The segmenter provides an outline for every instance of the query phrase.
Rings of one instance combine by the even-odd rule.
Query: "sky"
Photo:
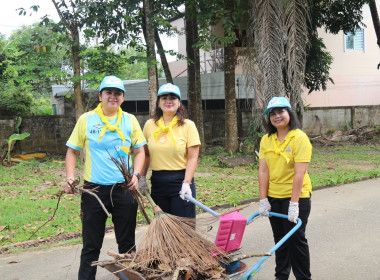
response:
[[[40,18],[47,14],[54,20],[58,20],[58,16],[54,6],[50,0],[4,0],[8,3],[2,5],[2,7],[0,10],[0,33],[5,34],[7,38],[13,31],[18,29],[23,25],[29,25],[34,23],[39,22]],[[39,5],[40,7],[39,12],[31,12],[30,7],[33,5]],[[27,12],[26,16],[19,15],[17,9],[23,7]]]
[[[5,5],[3,4],[0,10],[0,33],[4,34],[8,38],[11,33],[19,28],[23,25],[29,25],[40,21],[40,19],[47,14],[50,16],[48,17],[58,22],[59,18],[57,12],[51,0],[1,0],[7,2]],[[165,36],[161,36],[162,41],[165,49],[174,49],[176,52],[178,43],[176,37],[172,38],[169,38]],[[26,16],[19,15],[17,9],[23,7],[27,12]],[[39,5],[40,8],[38,12],[31,12],[30,7],[33,5]],[[167,60],[172,61],[176,59],[167,55]]]

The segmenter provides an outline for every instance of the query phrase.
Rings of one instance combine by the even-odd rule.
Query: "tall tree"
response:
[[[225,92],[225,150],[234,153],[238,152],[239,148],[238,133],[238,120],[236,102],[235,77],[235,71],[237,60],[237,52],[234,44],[227,42],[224,45],[224,70]],[[230,37],[233,30],[234,24],[229,23],[235,23],[235,19],[233,17],[235,8],[234,1],[225,0],[224,3],[225,7],[224,7],[227,14],[224,20],[224,37],[226,38]]]
[[[73,73],[73,78],[75,101],[75,110],[77,120],[83,113],[83,101],[81,83],[80,50],[80,28],[83,27],[81,23],[80,15],[77,7],[77,3],[73,0],[69,0],[70,6],[67,6],[66,1],[58,1],[52,0],[57,12],[64,27],[67,35],[71,40],[71,54]]]
[[[198,40],[198,25],[196,17],[197,9],[197,2],[188,0],[185,4],[185,21],[186,43],[186,50],[188,63],[187,72],[187,84],[188,106],[189,115],[196,125],[199,132],[201,143],[201,152],[205,152],[206,146],[204,135],[203,116],[202,98],[201,91],[200,68],[199,46],[197,46]]]
[[[151,118],[155,112],[155,106],[157,97],[156,97],[158,89],[157,70],[156,56],[155,47],[155,37],[153,25],[152,20],[152,4],[151,0],[143,0],[144,18],[144,34],[147,47],[147,56],[148,78],[149,94],[150,114]]]

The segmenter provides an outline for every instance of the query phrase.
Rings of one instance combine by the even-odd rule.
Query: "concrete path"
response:
[[[311,271],[314,280],[380,280],[380,178],[316,191],[312,195],[312,209],[307,231],[311,255]],[[7,280],[31,280],[52,279],[57,280],[70,279],[77,279],[77,275],[81,245],[76,245],[16,255],[0,256],[0,279]],[[247,228],[243,239],[242,254],[268,251],[274,245],[268,218],[257,218]],[[262,270],[253,278],[261,280],[274,280],[274,257],[270,257],[262,266]],[[100,260],[107,260],[112,259],[105,253],[109,251],[118,252],[114,237],[114,233],[106,234]],[[118,279],[104,269],[98,268],[97,280],[109,280]],[[241,211],[243,215],[248,217],[257,212],[259,207],[258,203],[253,203]],[[259,259],[258,257],[245,260],[250,269]],[[147,227],[140,227],[136,232],[139,239]],[[295,279],[292,275],[289,279]],[[18,263],[10,263],[14,261]]]

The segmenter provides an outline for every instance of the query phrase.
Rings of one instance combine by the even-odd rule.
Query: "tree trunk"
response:
[[[224,46],[224,69],[225,91],[225,148],[227,152],[231,151],[233,153],[237,153],[239,148],[238,135],[237,110],[236,103],[235,78],[236,54],[234,45],[230,44]]]
[[[170,69],[167,61],[163,46],[162,45],[159,34],[157,30],[156,29],[154,33],[155,37],[155,41],[157,48],[157,50],[160,56],[166,79],[167,82],[170,83],[174,84]]]
[[[84,112],[83,107],[83,102],[80,77],[81,76],[80,69],[80,55],[79,57],[80,52],[79,31],[76,24],[72,24],[71,27],[71,31],[72,39],[73,43],[71,47],[72,57],[72,62],[74,74],[74,85],[75,105],[76,119],[78,119],[83,113]]]
[[[158,89],[156,61],[155,57],[156,53],[155,51],[154,32],[150,16],[152,12],[152,5],[151,0],[144,0],[143,2],[145,25],[144,35],[147,47],[147,59],[148,75],[149,97],[149,109],[151,118],[154,115]]]
[[[80,65],[80,47],[79,30],[77,22],[77,18],[75,17],[69,22],[66,18],[62,13],[57,2],[54,0],[52,0],[53,5],[54,5],[63,25],[65,26],[67,35],[72,37],[69,39],[72,41],[71,50],[71,56],[74,75],[73,80],[74,85],[75,105],[76,119],[78,119],[80,115],[82,115],[84,111],[83,108],[83,102],[80,76],[81,78]]]
[[[194,21],[191,17],[191,9],[188,3],[186,3],[185,14],[185,24],[186,42],[187,64],[187,92],[188,110],[189,118],[197,124],[198,122],[197,108],[196,93],[195,69],[195,55],[193,47],[194,41]]]
[[[186,2],[185,9],[185,21],[186,43],[186,51],[188,60],[187,77],[187,82],[188,108],[189,118],[194,121],[199,133],[200,139],[202,144],[200,150],[201,153],[205,152],[206,146],[204,134],[203,115],[202,101],[201,90],[200,67],[200,63],[199,48],[195,48],[194,45],[197,40],[197,34],[198,30],[197,26],[197,22],[194,16],[196,12],[194,8],[193,3],[190,1]]]
[[[377,38],[377,43],[380,48],[380,24],[379,15],[377,10],[376,1],[374,0],[370,0],[369,3],[369,5],[371,13],[373,23],[375,31]]]

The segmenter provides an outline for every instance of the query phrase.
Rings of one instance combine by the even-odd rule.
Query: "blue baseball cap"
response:
[[[115,76],[106,76],[102,81],[99,90],[99,92],[106,88],[116,88],[121,90],[125,93],[126,91],[123,81],[119,78]]]
[[[264,110],[264,115],[266,115],[274,108],[280,108],[287,107],[291,109],[291,106],[288,100],[284,97],[273,97],[269,102],[265,111]]]
[[[175,95],[180,99],[181,99],[181,95],[180,90],[178,86],[174,85],[171,83],[167,83],[163,85],[159,88],[157,95],[157,97],[162,95],[169,94],[171,93]]]

